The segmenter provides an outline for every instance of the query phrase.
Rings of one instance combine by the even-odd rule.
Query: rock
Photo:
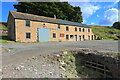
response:
[[[63,54],[67,54],[68,52],[67,51],[63,51]]]
[[[61,56],[57,54],[56,57],[59,58]]]
[[[14,69],[19,71],[25,67],[21,65],[17,66],[19,67],[14,67],[16,68]]]
[[[91,51],[90,50],[89,48],[83,48],[82,51],[87,52]]]
[[[59,63],[62,65],[64,65],[65,64],[63,60],[62,62]]]
[[[37,69],[33,69],[33,71],[37,72]]]
[[[20,65],[21,68],[24,68],[24,66]]]
[[[65,71],[65,67],[64,69],[61,65],[59,68],[63,70],[64,71]]]
[[[50,75],[53,75],[53,72],[49,72]]]
[[[17,67],[14,69],[20,71],[22,69],[19,67]]]

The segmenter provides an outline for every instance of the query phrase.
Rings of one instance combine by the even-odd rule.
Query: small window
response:
[[[84,32],[84,28],[83,27],[82,32]]]
[[[26,27],[30,27],[30,20],[26,20]]]
[[[74,38],[74,36],[72,35],[70,35],[70,38]]]
[[[60,29],[60,24],[58,24],[58,29]]]
[[[53,38],[56,38],[56,33],[53,33]]]
[[[30,33],[26,33],[26,39],[30,39],[31,35]]]
[[[66,40],[69,40],[69,35],[66,35]]]
[[[66,31],[69,31],[69,27],[66,27]]]
[[[85,39],[85,36],[83,34],[83,39]]]
[[[80,33],[81,32],[81,28],[79,28]]]
[[[75,31],[77,31],[77,28],[75,26]]]
[[[88,29],[88,32],[90,32],[90,29]]]

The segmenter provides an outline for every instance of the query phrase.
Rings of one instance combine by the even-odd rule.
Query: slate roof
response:
[[[60,24],[68,25],[75,26],[83,27],[87,28],[91,28],[91,27],[84,24],[79,23],[77,22],[73,22],[65,20],[57,19],[47,17],[35,15],[31,14],[18,12],[14,11],[10,11],[10,12],[13,16],[15,19],[25,19],[30,20],[39,21],[51,23]]]

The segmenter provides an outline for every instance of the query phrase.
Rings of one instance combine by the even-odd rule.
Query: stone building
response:
[[[75,22],[68,21],[54,18],[52,18],[41,16],[30,14],[13,11],[11,11],[9,12],[8,21],[8,36],[11,40],[23,42],[39,42],[56,41],[79,41],[88,40],[92,40],[96,39],[96,37],[92,31],[92,28],[84,24],[79,23]]]

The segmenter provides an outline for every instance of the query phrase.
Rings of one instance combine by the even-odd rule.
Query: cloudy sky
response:
[[[83,23],[89,25],[102,25],[111,26],[114,22],[118,21],[118,12],[120,8],[118,7],[119,1],[120,0],[99,0],[99,3],[98,0],[75,0],[77,1],[73,0],[61,0],[64,1],[69,1],[69,5],[70,4],[74,6],[80,6],[81,8],[83,20]],[[13,4],[17,4],[17,2],[6,2],[8,1],[0,3],[0,6],[2,3],[2,20],[0,20],[0,22],[6,22],[7,20],[9,10],[15,11],[17,10],[13,8]]]
[[[118,10],[119,10],[118,6],[118,2],[69,2],[71,5],[76,6],[80,6],[81,8],[83,18],[83,22],[84,24],[99,25],[111,25],[115,22],[118,21]]]

